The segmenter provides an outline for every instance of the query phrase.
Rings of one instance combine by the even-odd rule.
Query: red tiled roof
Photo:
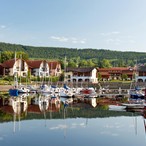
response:
[[[108,76],[111,75],[107,72],[100,72],[101,75],[105,75]]]
[[[44,61],[42,60],[30,60],[26,61],[29,67],[32,68],[39,68],[41,63]]]
[[[57,65],[60,64],[58,61],[50,61],[49,63],[48,61],[49,68],[52,69],[56,69]]]
[[[98,68],[98,71],[120,71],[133,70],[133,68],[129,67],[113,67],[111,68]]]
[[[4,64],[0,63],[0,65],[3,69],[5,67],[6,69],[6,66]]]
[[[14,66],[15,60],[16,59],[9,59],[11,60],[6,60],[8,61],[3,62],[3,66],[10,68],[12,68]],[[18,60],[17,58],[16,60]]]
[[[95,68],[93,67],[88,67],[84,68],[67,68],[66,71],[78,72],[82,72],[80,73],[85,72],[90,72]]]

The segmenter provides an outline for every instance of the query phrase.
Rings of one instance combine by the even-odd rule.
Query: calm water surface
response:
[[[82,118],[54,120],[55,119],[43,120],[45,119],[39,120],[30,120],[13,122],[1,123],[0,126],[0,146],[14,146],[19,145],[23,146],[28,145],[34,146],[32,145],[48,145],[55,146],[59,145],[82,146],[80,145],[88,146],[90,145],[95,146],[99,145],[100,146],[110,145],[111,146],[127,146],[131,145],[135,146],[139,145],[140,146],[146,146],[146,137],[143,118],[141,116],[129,117],[122,116],[122,117],[97,118],[88,119]]]
[[[24,113],[21,113],[21,116],[17,115],[16,118],[12,108],[12,103],[10,102],[0,108],[6,113],[2,115],[0,111],[0,146],[59,146],[57,145],[66,146],[111,146],[146,146],[145,120],[140,114],[132,113],[127,114],[123,112],[119,112],[115,114],[114,111],[99,111],[98,108],[89,108],[85,109],[78,107],[74,108],[67,107],[66,112],[64,112],[62,104],[58,110],[58,105],[55,110],[49,113],[49,108],[44,112],[38,111],[40,105],[34,104],[33,100],[27,98],[28,108]],[[106,114],[106,116],[103,115]]]

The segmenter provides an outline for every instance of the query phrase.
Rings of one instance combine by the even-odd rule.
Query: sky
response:
[[[0,42],[34,46],[55,47],[77,48],[80,49],[90,48],[97,49],[104,49],[121,51],[125,51],[146,52],[146,0],[0,0]]]

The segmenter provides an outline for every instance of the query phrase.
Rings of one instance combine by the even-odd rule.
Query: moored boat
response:
[[[137,109],[135,108],[139,109],[142,109],[146,106],[142,103],[124,103],[121,105],[126,106],[126,109]]]
[[[109,110],[111,110],[122,111],[126,109],[126,106],[124,105],[109,105]]]

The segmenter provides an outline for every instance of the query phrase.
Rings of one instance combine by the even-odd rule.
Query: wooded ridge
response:
[[[52,47],[40,47],[28,46],[16,44],[5,43],[1,42],[0,45],[0,52],[7,51],[22,51],[29,54],[29,58],[38,59],[42,58],[43,59],[52,59],[63,60],[65,56],[70,59],[77,58],[87,60],[92,59],[93,62],[96,63],[104,59],[110,60],[113,63],[111,64],[117,66],[114,61],[119,60],[125,61],[124,62],[124,64],[128,64],[128,65],[132,62],[134,65],[136,59],[138,63],[145,63],[146,61],[146,53],[144,52],[129,52],[115,51],[104,49],[94,49],[88,48],[84,49],[72,48]]]

